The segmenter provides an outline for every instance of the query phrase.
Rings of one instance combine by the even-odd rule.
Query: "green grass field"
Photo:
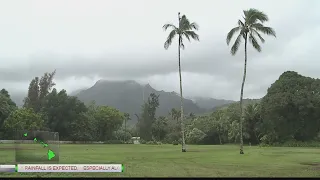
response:
[[[60,145],[60,163],[69,164],[77,163],[82,164],[96,164],[94,163],[104,164],[113,163],[125,165],[125,172],[121,173],[4,173],[0,174],[1,177],[93,177],[104,177],[115,176],[119,177],[123,176],[130,177],[320,177],[320,149],[314,148],[287,148],[265,147],[245,147],[245,155],[240,155],[238,146],[227,145],[217,146],[210,145],[196,146],[188,146],[188,153],[181,153],[181,146],[167,145],[128,145]],[[9,150],[11,145],[0,144],[0,164],[9,164],[14,162],[14,149]]]

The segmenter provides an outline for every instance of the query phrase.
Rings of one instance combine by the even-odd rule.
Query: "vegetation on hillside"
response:
[[[40,96],[40,90],[54,82],[48,79],[41,84],[31,81],[25,107],[19,108],[10,98],[9,92],[4,89],[0,90],[0,115],[1,139],[13,139],[15,130],[41,130],[59,132],[60,140],[81,141],[103,141],[107,143],[129,143],[132,136],[141,136],[142,143],[155,144],[165,143],[172,144],[181,144],[182,140],[181,133],[181,111],[173,108],[166,116],[157,116],[156,114],[161,96],[152,93],[141,108],[141,113],[135,115],[140,119],[134,127],[127,127],[126,123],[130,120],[128,114],[109,106],[98,106],[93,102],[86,105],[75,97],[69,96],[65,90],[58,91],[54,88],[44,96]],[[318,146],[320,138],[320,80],[302,76],[295,72],[289,71],[282,74],[277,81],[270,86],[266,95],[259,102],[247,103],[244,109],[243,132],[243,141],[247,144],[301,146]],[[240,132],[239,125],[240,115],[239,102],[217,110],[210,114],[204,115],[185,114],[185,122],[186,144],[227,144],[240,142]]]
[[[165,116],[169,113],[172,108],[180,108],[180,94],[173,92],[158,91],[149,85],[142,85],[134,81],[98,81],[95,85],[90,88],[83,90],[77,94],[70,94],[77,97],[86,104],[90,104],[91,101],[95,101],[97,105],[106,105],[114,107],[122,111],[130,114],[131,121],[128,121],[128,125],[131,126],[137,123],[137,117],[133,114],[139,114],[141,111],[141,107],[150,94],[153,93],[160,95],[159,101],[160,105],[156,113],[157,116]],[[192,100],[184,98],[183,102],[184,108],[185,113],[202,113],[207,111],[198,107]]]

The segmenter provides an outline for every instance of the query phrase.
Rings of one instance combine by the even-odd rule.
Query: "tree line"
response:
[[[38,130],[59,132],[60,140],[77,141],[103,141],[107,143],[131,143],[131,136],[141,136],[141,143],[156,144],[164,143],[177,145],[182,144],[181,123],[181,110],[173,109],[165,116],[156,117],[156,112],[159,105],[159,95],[152,93],[141,107],[141,112],[137,114],[138,122],[134,127],[127,127],[127,123],[130,119],[130,115],[109,106],[98,106],[93,102],[87,105],[73,96],[69,96],[65,90],[57,91],[54,87],[53,77],[56,72],[44,74],[41,78],[35,77],[30,83],[27,97],[25,98],[23,107],[19,108],[11,99],[8,91],[3,88],[0,92],[0,135],[1,139],[14,139],[16,130]],[[243,129],[243,141],[248,145],[270,145],[309,146],[314,145],[319,146],[320,134],[320,80],[302,76],[295,72],[289,71],[282,74],[276,82],[271,85],[264,97],[257,102],[248,100],[244,108]],[[196,115],[192,113],[185,115],[185,141],[189,144],[220,144],[239,143],[241,134],[239,127],[241,114],[238,102],[225,107],[219,108],[207,115]]]
[[[209,115],[195,116],[194,114],[184,115],[186,120],[185,127],[186,143],[191,144],[220,144],[239,143],[241,140],[241,135],[243,135],[243,142],[249,145],[298,146],[320,146],[320,80],[302,76],[295,72],[291,71],[287,71],[282,74],[276,82],[272,84],[263,98],[258,101],[252,101],[248,100],[243,111],[243,132],[239,128],[242,114],[239,107],[240,102],[232,104],[226,107],[219,108]],[[147,134],[140,134],[144,140],[148,140],[154,143],[158,142],[178,144],[182,143],[181,124],[181,111],[174,109],[167,116],[155,118],[154,116],[143,116],[138,123],[148,124],[150,126],[140,126],[141,130]],[[153,107],[149,109],[152,113],[158,105],[157,100],[158,96],[151,95],[146,105]]]
[[[0,93],[0,115],[1,138],[7,139],[11,139],[15,137],[14,134],[17,130],[37,130],[59,132],[59,136],[60,140],[82,141],[102,141],[113,140],[118,134],[114,132],[121,130],[123,123],[128,117],[126,113],[123,113],[113,107],[105,106],[97,106],[94,102],[88,105],[86,105],[75,97],[69,96],[65,90],[58,91],[54,88],[55,84],[53,81],[55,71],[51,73],[45,73],[41,78],[37,77],[31,80],[29,87],[27,96],[24,100],[24,104],[22,108],[18,108],[14,102],[11,99],[8,91],[2,89]]]

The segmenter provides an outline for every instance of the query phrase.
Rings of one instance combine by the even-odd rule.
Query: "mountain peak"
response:
[[[145,85],[145,88],[152,88],[150,84],[149,83]]]
[[[150,84],[142,85],[132,80],[121,81],[117,81],[99,80],[94,86],[77,94],[77,97],[84,102],[88,103],[94,100],[97,105],[105,105],[114,107],[120,110],[120,111],[129,113],[132,117],[130,118],[137,120],[134,115],[141,113],[141,107],[146,99],[148,98],[151,93],[155,93],[160,96],[159,99],[159,103],[160,105],[156,112],[157,116],[166,116],[170,112],[172,108],[180,108],[180,97],[177,93],[173,94],[169,92],[161,91],[152,88]],[[184,99],[184,103],[185,113],[199,113],[203,110],[194,103],[188,99]]]
[[[122,84],[120,83],[127,84],[137,84],[141,85],[139,83],[134,80],[111,80],[102,79],[98,80],[95,84],[95,85],[99,84],[112,83],[118,83]]]

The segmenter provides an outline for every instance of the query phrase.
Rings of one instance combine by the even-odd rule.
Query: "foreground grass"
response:
[[[245,147],[245,155],[240,155],[238,151],[238,146],[225,145],[219,146],[188,146],[188,153],[181,153],[181,146],[165,145],[90,145],[60,145],[60,163],[69,164],[77,163],[82,164],[93,164],[97,163],[102,164],[115,163],[120,163],[125,165],[125,172],[121,173],[1,173],[0,177],[124,177],[122,176],[131,177],[320,177],[320,150],[315,148],[307,148]],[[0,164],[13,164],[14,160],[14,150],[5,150],[9,145],[2,144],[0,147]]]

